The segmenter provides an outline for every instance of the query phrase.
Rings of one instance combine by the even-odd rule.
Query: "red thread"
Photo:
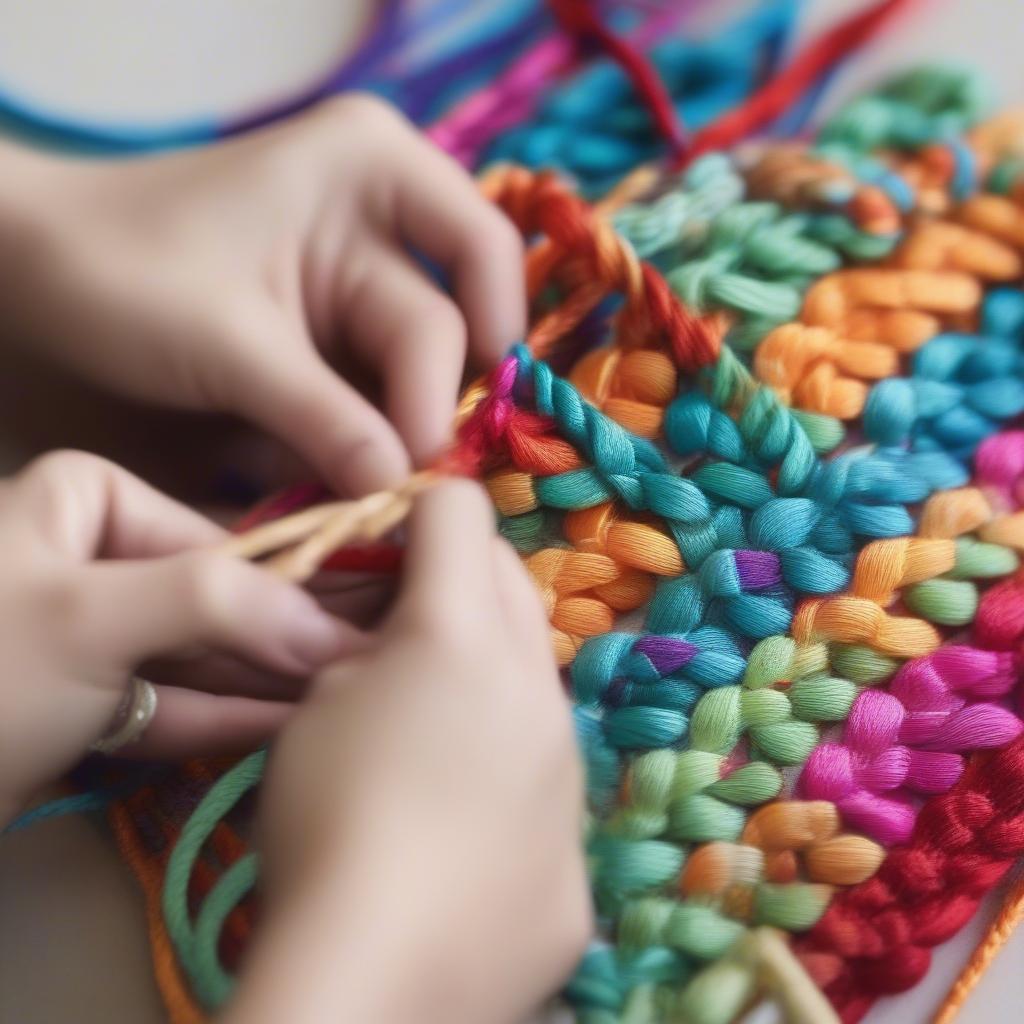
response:
[[[674,156],[680,158],[687,153],[686,133],[670,95],[650,61],[629,43],[606,28],[588,0],[549,0],[553,12],[566,32],[582,40],[592,40],[621,66],[632,81],[638,93],[650,112],[660,134],[666,139]]]
[[[906,6],[913,0],[883,0],[875,5],[846,19],[824,33],[811,43],[784,69],[740,106],[720,117],[693,137],[689,149],[676,162],[677,168],[708,151],[726,149],[771,123],[788,110],[824,73],[850,53],[864,44],[902,7]]]
[[[962,778],[950,791],[927,802],[920,813],[909,845],[893,850],[873,878],[838,895],[817,925],[794,944],[803,962],[846,1023],[860,1020],[878,997],[909,989],[923,977],[931,962],[931,948],[949,939],[974,914],[980,901],[1024,852],[1024,736],[992,754],[977,754]],[[1024,571],[988,590],[979,605],[974,630],[975,644],[1019,655],[1024,637]]]

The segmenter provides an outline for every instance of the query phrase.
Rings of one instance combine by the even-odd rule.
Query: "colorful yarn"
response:
[[[731,113],[702,128],[705,119],[756,87],[754,52],[774,58],[789,19],[786,3],[764,8],[729,36],[706,43],[651,41],[640,18],[626,48],[577,4],[568,13],[575,30],[618,54],[627,69],[599,62],[542,96],[542,86],[580,56],[566,39],[526,45],[503,77],[464,101],[434,135],[469,163],[500,127],[533,118],[494,140],[488,152],[564,167],[587,192],[615,186],[593,206],[555,173],[497,164],[481,183],[531,243],[525,271],[532,324],[527,340],[462,398],[455,446],[440,468],[480,475],[542,595],[571,694],[590,807],[586,845],[601,933],[564,993],[584,1024],[727,1024],[761,994],[778,999],[797,1021],[831,1019],[789,952],[790,946],[844,1020],[857,1020],[877,996],[910,986],[925,972],[931,947],[958,929],[1024,846],[1018,827],[1024,737],[1015,697],[1024,624],[1024,432],[1008,428],[1024,410],[1019,349],[1024,332],[1023,118],[981,120],[984,94],[972,76],[934,69],[907,74],[844,107],[808,144],[762,141],[728,154],[715,151],[769,125],[801,122],[834,61],[879,28],[900,4],[887,0],[830,31]],[[144,885],[159,983],[175,1024],[198,1021],[225,1001],[253,924],[258,862],[229,820],[246,818],[246,794],[260,780],[262,753],[232,765],[194,765],[129,797],[111,810],[120,843]],[[401,551],[387,546],[333,554],[331,565],[393,571]],[[250,525],[322,499],[317,488],[292,492],[255,510]],[[680,169],[635,166],[663,152],[670,136]],[[509,25],[480,41],[504,49]]]
[[[955,933],[973,914],[981,897],[998,882],[1024,849],[1024,834],[1020,826],[1024,744],[1020,737],[990,757],[980,758],[949,792],[924,804],[908,845],[892,852],[873,879],[838,897],[819,924],[797,944],[803,959],[846,1021],[859,1020],[878,996],[903,990],[917,982],[930,964],[930,949]],[[974,639],[981,649],[1014,652],[1024,633],[1024,581],[1018,576],[993,588],[982,600],[975,623]]]

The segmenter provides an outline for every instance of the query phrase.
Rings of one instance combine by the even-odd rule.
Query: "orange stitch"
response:
[[[661,430],[665,408],[675,396],[677,389],[677,372],[671,360],[665,353],[650,349],[640,349],[624,352],[614,347],[597,349],[581,359],[570,374],[570,379],[586,399],[633,433],[646,438],[655,438]]]
[[[993,514],[989,501],[978,488],[968,487],[935,493],[926,502],[922,510],[918,530],[918,536],[935,538],[939,537],[952,538],[978,530],[992,519]]]
[[[937,271],[861,268],[838,271],[822,279],[808,290],[803,307],[803,318],[806,323],[840,328],[853,311],[859,308],[882,310],[902,310],[911,309],[936,314],[962,313],[976,308],[981,298],[981,289],[978,282],[965,274],[949,271]]]
[[[955,545],[951,540],[913,537],[895,539],[875,541],[864,547],[857,559],[851,590],[853,596],[866,598],[883,608],[891,604],[899,589],[942,574],[953,568],[956,554]]]
[[[994,520],[981,528],[978,533],[981,540],[1024,552],[1024,511],[1006,515]]]
[[[613,506],[608,502],[590,509],[573,511],[566,514],[563,523],[564,536],[577,548],[584,551],[601,551],[623,565],[657,575],[676,576],[686,571],[677,545],[667,534],[653,526],[631,519],[620,518]]]
[[[995,510],[986,494],[979,488],[968,487],[934,494],[924,505],[918,533],[921,537],[954,537],[975,532],[980,540],[1024,552],[1024,512],[999,513]]]
[[[1024,248],[1024,210],[1015,201],[1002,196],[990,194],[981,194],[970,198],[960,206],[957,212],[958,219],[967,225],[990,234],[996,238],[1018,248]]]
[[[857,597],[842,597],[826,600],[818,599],[806,601],[801,605],[793,619],[792,634],[799,644],[811,643],[821,639],[829,641],[849,644],[866,642],[880,652],[906,659],[930,653],[939,646],[941,639],[936,629],[926,622],[915,618],[891,616],[871,600]]]
[[[869,388],[854,377],[873,380],[890,376],[898,370],[897,353],[888,346],[867,342],[846,340],[829,328],[806,326],[800,323],[788,323],[772,330],[756,349],[754,367],[757,377],[775,389],[786,403],[811,411],[852,419],[862,411]]]
[[[892,255],[889,262],[894,267],[931,271],[962,271],[990,281],[1008,281],[1019,277],[1024,267],[1021,257],[1014,249],[986,233],[946,221],[923,221],[917,224]]]

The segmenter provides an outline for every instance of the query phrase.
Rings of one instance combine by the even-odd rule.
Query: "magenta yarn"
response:
[[[1024,726],[1010,710],[984,699],[1008,694],[1018,680],[1015,656],[958,645],[939,649],[934,654],[907,662],[893,678],[888,692],[867,689],[855,699],[840,742],[821,744],[810,756],[797,784],[804,797],[833,801],[846,821],[882,843],[892,845],[908,840],[917,814],[911,795],[924,797],[947,791],[961,777],[965,764],[961,751],[999,747],[1017,737]]]

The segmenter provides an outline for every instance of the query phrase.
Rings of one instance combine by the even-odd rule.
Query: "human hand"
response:
[[[265,848],[267,918],[227,1021],[351,1021],[489,1024],[517,1020],[550,993],[574,967],[591,930],[590,904],[581,848],[583,795],[568,703],[560,685],[540,604],[515,553],[494,535],[493,513],[483,493],[467,482],[451,482],[422,495],[413,513],[403,585],[391,615],[366,649],[320,674],[272,750],[258,821]]]
[[[332,100],[284,124],[209,148],[127,161],[67,161],[7,146],[0,150],[0,272],[4,281],[0,320],[11,334],[92,380],[141,400],[187,409],[235,412],[282,440],[340,493],[360,493],[395,485],[438,452],[447,438],[468,352],[480,366],[496,360],[523,333],[525,310],[520,238],[510,223],[478,193],[470,177],[381,100],[352,95]],[[442,293],[406,248],[412,246],[450,273],[456,301]],[[383,413],[359,389],[383,391]]]
[[[153,679],[167,678],[180,685],[157,685],[158,710],[141,740],[125,750],[135,756],[178,756],[250,748],[265,740],[284,720],[303,681],[330,660],[360,647],[363,634],[323,611],[310,595],[252,565],[208,549],[224,538],[221,529],[106,461],[75,451],[41,457],[14,478],[0,482],[0,789],[0,826],[40,787],[74,764],[108,728],[137,666],[164,654],[180,659],[163,671],[155,664]]]

